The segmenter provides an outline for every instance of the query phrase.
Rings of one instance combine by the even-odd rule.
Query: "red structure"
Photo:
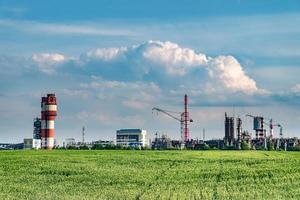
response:
[[[185,94],[184,99],[184,133],[183,131],[184,136],[183,138],[185,142],[188,141],[190,136],[189,135],[189,131],[188,124],[190,120],[189,118],[188,105],[188,98],[187,94]]]
[[[47,96],[46,97],[42,97],[41,104],[41,147],[45,149],[53,149],[54,145],[54,136],[55,134],[54,121],[56,117],[57,113],[57,107],[55,94],[47,94]]]

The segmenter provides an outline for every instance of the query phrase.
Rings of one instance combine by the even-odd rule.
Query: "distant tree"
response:
[[[104,149],[103,145],[101,144],[94,144],[92,147],[93,150],[100,150]]]
[[[114,147],[116,148],[114,149],[121,150],[126,148],[122,145],[118,144]]]
[[[267,143],[267,148],[270,152],[271,151],[275,150],[274,145],[274,143],[270,140],[268,140]]]
[[[244,150],[250,150],[250,146],[246,141],[242,141],[241,144],[241,149]]]
[[[143,146],[142,145],[141,150],[151,150],[151,148],[147,145]]]
[[[295,146],[293,147],[292,147],[288,150],[293,151],[300,151],[300,146]]]
[[[89,147],[87,145],[83,145],[78,148],[81,150],[89,150]]]
[[[112,150],[116,149],[116,145],[112,144],[108,144],[104,146],[106,147],[103,149]]]
[[[177,150],[177,148],[173,146],[170,146],[165,149],[167,150]]]
[[[126,146],[128,147],[124,147],[124,149],[129,150],[134,150],[135,147],[133,146]]]
[[[78,149],[76,146],[72,145],[68,145],[67,148],[69,150],[74,150]]]
[[[134,150],[141,150],[141,146],[139,145],[138,145],[134,147]]]
[[[235,150],[236,149],[235,146],[230,146],[228,145],[227,147],[227,145],[223,148],[226,150]]]
[[[209,150],[210,148],[210,146],[208,144],[204,143],[203,148],[202,146],[203,150]]]

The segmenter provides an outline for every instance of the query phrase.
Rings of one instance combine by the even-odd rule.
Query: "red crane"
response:
[[[156,107],[152,108],[152,112],[153,111],[161,112],[174,119],[180,122],[181,137],[184,142],[185,142],[189,140],[189,130],[188,126],[189,122],[193,122],[193,120],[189,118],[188,105],[188,98],[186,94],[184,97],[184,112],[178,112],[170,111],[162,109]],[[175,116],[173,115],[175,114],[179,114],[179,116]],[[173,114],[171,113],[175,113]]]

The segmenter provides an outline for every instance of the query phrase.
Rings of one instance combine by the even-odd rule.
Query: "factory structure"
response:
[[[138,146],[145,147],[147,144],[148,146],[146,135],[147,137],[147,133],[146,130],[138,129],[121,129],[116,131],[116,145],[129,146]]]
[[[116,130],[115,134],[111,133],[111,140],[100,140],[89,142],[85,141],[86,129],[84,125],[81,130],[82,136],[81,141],[76,141],[75,138],[66,138],[61,148],[70,149],[101,149],[105,148],[112,149],[192,149],[198,150],[215,149],[233,149],[240,150],[244,149],[281,150],[290,150],[296,147],[300,147],[300,140],[297,138],[283,138],[283,126],[279,123],[274,123],[274,120],[258,115],[248,114],[244,116],[252,120],[252,128],[253,134],[243,127],[243,121],[241,117],[230,116],[225,111],[224,124],[224,137],[219,139],[213,139],[205,140],[206,131],[203,127],[203,135],[202,139],[192,139],[189,127],[194,121],[190,116],[188,101],[188,95],[184,94],[182,111],[173,111],[155,107],[152,108],[152,114],[156,114],[159,119],[161,113],[179,123],[178,135],[180,139],[175,140],[170,138],[166,133],[160,133],[157,130],[154,138],[150,138],[146,130],[141,128],[122,129]],[[33,125],[33,131],[32,138],[25,138],[23,143],[14,144],[4,143],[0,143],[0,149],[47,149],[49,150],[60,147],[56,145],[55,134],[55,121],[57,114],[57,102],[55,94],[48,94],[41,98],[41,116],[34,118]]]
[[[47,95],[41,98],[41,117],[37,117],[34,119],[33,126],[33,137],[31,138],[26,138],[25,137],[23,147],[24,145],[24,149],[46,149],[50,150],[54,148],[55,146],[55,128],[54,123],[57,113],[57,105],[56,98],[55,94],[47,94]]]

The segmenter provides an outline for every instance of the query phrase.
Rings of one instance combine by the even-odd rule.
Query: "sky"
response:
[[[189,0],[185,1],[157,0],[148,1],[140,0],[115,0],[73,1],[69,0],[33,1],[0,0],[0,142],[22,142],[24,138],[32,137],[34,118],[40,115],[40,101],[42,96],[48,93],[55,93],[58,101],[58,115],[56,121],[56,138],[59,143],[71,137],[80,142],[82,125],[86,127],[86,140],[114,139],[116,130],[124,128],[142,128],[147,130],[149,138],[153,138],[155,133],[166,134],[175,139],[180,139],[180,123],[160,113],[152,112],[153,107],[179,112],[183,112],[183,96],[188,93],[190,117],[195,121],[189,125],[191,137],[202,139],[202,129],[206,128],[206,139],[224,138],[224,113],[241,117],[243,121],[243,129],[252,132],[252,121],[245,114],[260,115],[283,126],[284,136],[291,137],[300,137],[300,1],[296,0],[215,0],[205,1]],[[275,136],[279,135],[279,130],[275,129]]]

